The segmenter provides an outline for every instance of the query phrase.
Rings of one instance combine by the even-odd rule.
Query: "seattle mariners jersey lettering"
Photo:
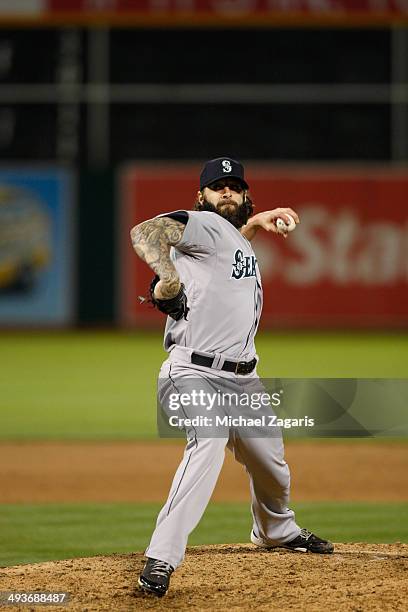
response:
[[[224,354],[234,359],[249,361],[256,356],[254,340],[258,325],[262,306],[262,291],[259,271],[255,255],[251,245],[232,224],[220,216],[210,212],[188,211],[188,219],[182,239],[172,251],[171,256],[186,291],[190,310],[186,321],[182,319],[178,321],[168,318],[166,326],[164,344],[166,350],[170,349],[174,344],[193,348],[198,351]]]
[[[234,262],[232,266],[232,270],[231,277],[235,279],[240,279],[245,277],[256,276],[256,265],[257,261],[254,255],[250,256],[244,256],[243,251],[237,248],[234,258]]]

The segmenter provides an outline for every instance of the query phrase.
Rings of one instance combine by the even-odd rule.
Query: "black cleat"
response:
[[[322,554],[331,554],[334,550],[334,546],[331,542],[320,538],[308,530],[303,528],[298,536],[289,542],[276,545],[271,545],[262,540],[261,538],[257,537],[253,531],[251,533],[251,542],[256,545],[261,547],[272,548],[282,547],[297,552],[308,552]]]
[[[161,597],[165,595],[169,587],[170,577],[174,570],[172,566],[166,562],[151,558],[147,558],[147,561],[141,574],[138,581],[138,585],[145,591],[153,594],[159,597]]]

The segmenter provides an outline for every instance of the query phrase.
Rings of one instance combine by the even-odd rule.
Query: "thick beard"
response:
[[[228,221],[238,230],[247,223],[249,217],[249,213],[248,208],[244,202],[240,205],[232,207],[226,207],[222,210],[218,210],[214,205],[204,198],[204,201],[200,203],[200,207],[199,210],[203,211],[214,212]]]

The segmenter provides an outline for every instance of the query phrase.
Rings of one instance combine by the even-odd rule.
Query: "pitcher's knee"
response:
[[[286,463],[281,469],[275,471],[274,479],[278,488],[284,493],[288,492],[290,489],[290,472]]]
[[[268,491],[273,497],[280,498],[284,498],[289,494],[290,488],[290,472],[286,463],[278,467],[275,463],[273,470],[269,469],[263,472],[257,474],[255,479],[262,489]]]
[[[218,437],[216,438],[197,438],[197,447],[205,448],[208,452],[216,453],[221,452],[223,453],[228,442],[228,437]]]

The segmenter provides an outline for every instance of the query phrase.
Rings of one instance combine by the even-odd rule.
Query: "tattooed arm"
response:
[[[180,222],[167,217],[159,217],[144,222],[134,227],[130,232],[133,247],[139,257],[149,265],[152,269],[160,278],[155,288],[155,297],[159,299],[169,299],[177,295],[180,289],[180,281],[179,276],[170,258],[170,247],[176,245],[181,239],[184,231],[185,225]]]

